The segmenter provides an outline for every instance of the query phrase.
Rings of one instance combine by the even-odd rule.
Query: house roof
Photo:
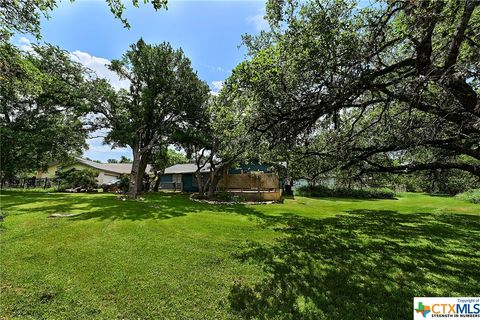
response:
[[[197,165],[193,163],[188,163],[186,164],[177,164],[172,166],[165,169],[164,174],[178,174],[191,173],[195,173],[197,169]],[[209,171],[209,164],[206,164],[201,170],[201,172],[205,172]]]
[[[131,163],[100,163],[85,159],[79,157],[75,157],[76,161],[80,163],[88,166],[98,170],[105,171],[113,173],[122,174],[129,174],[131,173],[132,165]],[[147,165],[145,172],[148,173],[151,171],[151,166]]]

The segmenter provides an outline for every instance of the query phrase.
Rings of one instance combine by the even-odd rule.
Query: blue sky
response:
[[[42,41],[54,44],[72,53],[73,58],[93,69],[101,76],[110,79],[114,86],[120,87],[125,85],[103,66],[109,60],[121,57],[130,45],[142,37],[148,43],[170,42],[175,49],[181,47],[190,59],[200,78],[208,83],[213,91],[217,90],[224,79],[228,77],[232,69],[245,58],[245,48],[241,46],[241,35],[246,33],[255,34],[268,26],[263,19],[265,1],[219,1],[169,0],[168,10],[154,11],[150,4],[141,4],[137,9],[128,4],[125,15],[131,25],[131,29],[125,29],[120,21],[114,18],[104,0],[78,0],[74,2],[64,1],[51,13],[50,19],[42,21]],[[110,150],[109,146],[102,145],[102,138],[89,139],[90,148],[84,155],[93,159],[105,161],[109,158],[119,158],[122,154],[131,158],[131,151],[127,149]],[[26,35],[17,37],[15,41],[22,46],[27,46],[34,38]]]

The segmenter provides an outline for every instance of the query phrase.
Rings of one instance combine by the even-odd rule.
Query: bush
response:
[[[130,180],[128,175],[122,175],[119,177],[118,188],[123,192],[128,192],[129,186],[129,182]]]
[[[303,186],[295,190],[296,194],[301,196],[314,197],[340,197],[349,198],[372,199],[394,199],[395,195],[394,191],[388,188],[378,188],[356,189],[339,188],[333,189],[323,186]]]
[[[97,188],[97,183],[96,179],[99,174],[95,171],[87,169],[83,170],[78,170],[73,168],[68,170],[58,172],[55,180],[57,181],[59,190],[63,190],[71,188],[92,189]]]
[[[220,192],[216,193],[213,200],[219,201],[222,202],[230,202],[237,203],[244,202],[247,200],[242,197],[228,192],[221,191],[223,192]]]
[[[421,192],[453,195],[473,189],[480,188],[480,183],[477,177],[469,173],[462,171],[453,169],[451,170],[436,170],[424,172],[418,172],[399,176],[394,178],[397,184],[402,184],[406,186],[406,190],[410,192]]]
[[[480,204],[480,189],[473,189],[456,195],[456,199],[457,198],[461,200],[468,201],[476,204]]]
[[[229,202],[233,201],[233,195],[231,193],[225,192],[220,192],[216,193],[215,197],[218,201],[222,201]]]

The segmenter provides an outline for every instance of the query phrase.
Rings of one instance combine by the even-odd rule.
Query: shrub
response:
[[[468,201],[476,204],[480,204],[480,189],[473,189],[456,195],[456,198],[466,201]]]
[[[238,203],[246,201],[243,197],[227,192],[222,191],[215,194],[214,200],[215,200],[223,202],[231,202]]]
[[[473,189],[480,188],[480,183],[477,177],[469,173],[462,171],[453,169],[451,170],[436,170],[424,172],[417,172],[396,177],[393,177],[397,184],[402,184],[406,186],[406,190],[410,192],[422,192],[444,194],[454,195],[460,193]]]
[[[215,196],[216,200],[221,201],[230,202],[234,201],[234,197],[233,194],[226,192],[217,192]]]
[[[129,176],[127,175],[122,175],[119,177],[118,188],[123,192],[128,192],[129,186]]]
[[[64,190],[69,188],[73,188],[92,189],[97,188],[97,183],[96,178],[99,174],[95,171],[87,169],[83,170],[78,170],[73,168],[68,170],[58,172],[55,180],[57,181],[59,190]]]
[[[314,197],[339,197],[350,198],[373,199],[393,199],[395,196],[395,192],[388,188],[377,188],[357,189],[339,188],[333,189],[323,186],[302,186],[296,190],[296,194],[301,196]]]

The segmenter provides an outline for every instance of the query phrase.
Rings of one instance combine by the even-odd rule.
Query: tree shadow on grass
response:
[[[85,220],[89,219],[110,220],[130,220],[134,221],[148,219],[164,219],[185,215],[175,205],[168,205],[169,199],[173,196],[167,196],[157,197],[143,201],[123,201],[112,195],[99,193],[85,194],[72,194],[56,193],[50,194],[36,193],[25,193],[23,194],[13,194],[14,201],[5,204],[4,207],[12,211],[16,215],[35,213],[42,213],[47,217],[52,214],[78,214],[77,216],[59,219],[72,220]]]
[[[73,213],[78,215],[72,217],[58,218],[67,220],[76,221],[93,219],[102,220],[126,220],[135,221],[151,219],[156,220],[161,220],[185,216],[190,213],[208,212],[227,212],[251,215],[254,211],[242,205],[214,205],[194,202],[185,194],[159,193],[151,193],[142,195],[143,200],[121,200],[119,196],[102,193],[80,194],[58,193],[47,193],[7,192],[10,200],[2,204],[2,208],[10,210],[16,215],[34,213],[42,213],[47,217],[51,214],[68,214]]]
[[[412,314],[413,296],[478,296],[480,292],[480,216],[452,214],[430,214],[422,213],[406,214],[385,210],[355,210],[336,217],[316,220],[294,216],[273,217],[263,216],[266,224],[281,226],[277,229],[287,235],[271,245],[249,243],[243,252],[237,255],[238,259],[260,264],[266,273],[264,280],[254,285],[244,284],[240,279],[230,288],[229,301],[233,312],[248,319],[410,319]]]
[[[246,215],[251,215],[254,211],[242,205],[220,205],[201,203],[190,200],[188,195],[184,194],[180,195],[179,194],[159,193],[157,194],[150,194],[145,196],[145,201],[131,200],[124,201],[113,199],[108,203],[103,203],[95,208],[99,210],[92,210],[71,218],[69,220],[86,220],[90,219],[111,220],[129,220],[133,221],[149,219],[160,220],[186,216],[188,214],[192,214],[204,212],[239,213]]]

